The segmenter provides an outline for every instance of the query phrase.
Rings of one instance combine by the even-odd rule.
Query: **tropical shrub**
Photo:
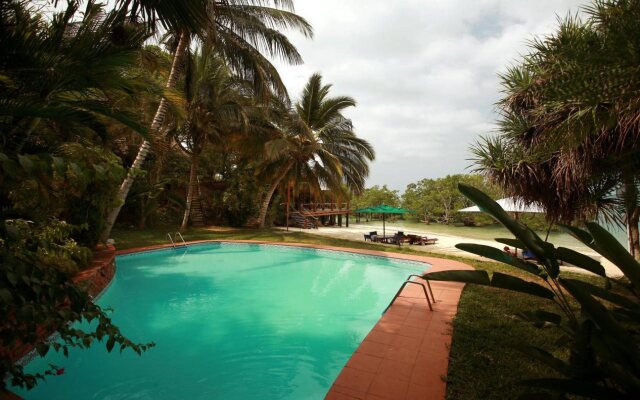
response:
[[[97,243],[98,235],[104,224],[104,214],[113,207],[116,200],[115,196],[120,181],[124,176],[124,170],[118,158],[111,153],[97,146],[83,145],[76,143],[67,143],[59,146],[51,155],[20,154],[15,160],[0,154],[0,172],[4,183],[12,214],[29,220],[45,221],[52,217],[56,217],[72,225],[81,226],[86,229],[77,229],[72,233],[76,239],[85,245],[93,246]]]
[[[0,376],[10,378],[1,380],[0,389],[9,382],[13,385],[31,388],[48,375],[56,374],[57,366],[35,374],[25,373],[23,367],[15,362],[15,349],[27,345],[34,345],[38,355],[45,356],[52,348],[66,356],[70,347],[88,348],[94,341],[104,341],[109,352],[118,344],[121,351],[128,347],[139,354],[153,344],[136,344],[126,338],[112,322],[105,310],[93,303],[91,297],[70,279],[80,267],[85,266],[90,260],[90,252],[68,237],[74,227],[54,219],[45,225],[21,220],[10,220],[0,226],[0,264],[3,270],[0,279]],[[59,339],[50,343],[44,340],[46,335],[57,331]],[[91,328],[82,328],[78,322],[92,323]]]
[[[541,349],[522,344],[521,350],[559,373],[559,378],[528,380],[522,383],[536,388],[558,392],[561,398],[566,394],[596,399],[631,399],[640,392],[640,350],[638,341],[640,330],[640,265],[612,235],[595,223],[587,223],[587,230],[569,226],[562,226],[566,231],[616,265],[625,274],[623,278],[608,278],[600,262],[578,252],[543,241],[534,231],[508,215],[496,202],[476,188],[461,183],[458,190],[485,212],[500,222],[514,235],[516,239],[496,238],[500,243],[528,250],[536,261],[530,262],[510,255],[494,247],[477,244],[457,244],[459,249],[504,263],[530,274],[530,280],[495,271],[491,276],[485,271],[450,271],[427,273],[423,277],[430,280],[443,280],[485,285],[519,292],[547,299],[556,305],[557,312],[530,310],[517,316],[539,328],[555,328],[559,334],[558,342],[566,344],[568,358],[557,357]],[[604,285],[600,286],[574,279],[562,278],[560,263],[566,263],[603,277]],[[551,398],[550,394],[538,393],[536,398]]]

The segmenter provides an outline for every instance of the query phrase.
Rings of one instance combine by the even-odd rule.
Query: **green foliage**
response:
[[[252,170],[234,170],[228,181],[228,186],[224,193],[223,204],[224,220],[230,225],[236,227],[244,226],[251,217],[256,214],[258,207],[260,195],[260,190]]]
[[[38,354],[43,357],[52,349],[67,355],[69,347],[86,348],[96,341],[104,342],[109,352],[117,344],[121,350],[129,348],[139,354],[153,344],[136,344],[124,337],[104,310],[95,304],[86,292],[72,282],[70,278],[79,268],[85,266],[90,259],[88,249],[80,247],[68,235],[77,228],[54,219],[45,224],[38,224],[22,220],[7,220],[0,228],[0,315],[0,376],[8,374],[11,384],[31,388],[47,375],[53,374],[56,368],[34,374],[26,374],[22,366],[13,363],[8,350],[29,344],[37,345]],[[58,331],[59,339],[50,343],[43,342],[42,332],[49,334]],[[94,329],[79,329],[79,322],[93,323]],[[2,380],[3,387],[7,381]]]
[[[60,145],[57,151],[50,155],[44,154],[21,154],[14,158],[0,153],[0,181],[2,185],[0,196],[7,200],[4,207],[11,206],[8,214],[35,221],[45,221],[49,218],[54,217],[84,228],[74,231],[74,237],[82,243],[91,246],[95,245],[98,233],[102,227],[104,214],[113,206],[117,187],[124,174],[124,170],[115,156],[98,147],[84,146],[74,143]]]
[[[60,13],[44,16],[29,2],[10,0],[0,4],[0,376],[9,378],[12,384],[30,388],[52,370],[27,375],[10,353],[21,346],[34,346],[42,357],[52,348],[66,355],[70,347],[86,348],[96,341],[105,340],[109,352],[116,343],[123,349],[128,347],[139,353],[149,346],[135,344],[123,336],[104,311],[94,304],[84,290],[73,283],[72,277],[91,262],[92,252],[86,246],[93,247],[103,223],[104,213],[115,205],[115,194],[124,172],[120,160],[104,144],[113,130],[124,130],[131,134],[147,134],[130,106],[136,95],[162,93],[161,85],[135,73],[142,44],[150,35],[118,12],[106,12],[101,5],[90,2],[79,12],[77,2],[70,1]],[[57,331],[61,339],[57,342],[45,343],[45,336]],[[94,322],[85,329],[78,328],[79,323]],[[8,383],[3,379],[2,388]]]
[[[130,66],[135,64],[139,49],[148,37],[147,33],[132,26],[124,30],[125,22],[117,12],[105,13],[103,7],[92,2],[85,9],[82,18],[76,20],[78,11],[77,4],[70,3],[64,11],[56,14],[49,20],[41,15],[26,2],[12,0],[0,7],[0,131],[2,135],[1,148],[10,153],[33,152],[54,147],[61,141],[73,141],[80,137],[94,140],[106,137],[108,125],[121,125],[145,135],[146,130],[127,108],[121,107],[122,102],[142,92],[161,93],[161,88],[135,74],[125,73]],[[126,34],[122,43],[114,43],[114,31]]]
[[[449,271],[424,274],[425,279],[438,280],[449,280],[495,287],[549,299],[555,306],[555,310],[533,310],[520,313],[519,318],[541,328],[553,327],[557,330],[559,343],[564,343],[570,355],[566,358],[558,358],[541,349],[522,344],[520,349],[557,372],[560,377],[531,380],[523,382],[531,387],[595,399],[631,398],[640,391],[640,351],[638,334],[640,326],[640,265],[618,242],[612,235],[596,224],[587,224],[588,231],[565,227],[577,239],[596,250],[619,268],[625,274],[623,279],[607,278],[602,267],[597,261],[569,249],[558,248],[543,240],[532,230],[508,215],[496,202],[476,188],[461,184],[460,191],[484,211],[500,222],[515,235],[515,240],[497,239],[502,243],[509,242],[529,251],[534,255],[536,263],[520,260],[491,247],[472,244],[458,244],[460,249],[508,264],[525,272],[530,278],[526,280],[498,272],[489,277],[486,271]],[[559,267],[561,262],[569,262],[574,266],[606,277],[606,285],[602,287],[578,280],[563,277]],[[538,398],[552,398],[541,393]]]
[[[404,208],[416,211],[416,216],[421,220],[428,221],[433,219],[439,222],[449,223],[461,221],[464,219],[482,224],[491,223],[491,220],[479,215],[471,214],[460,215],[457,210],[472,205],[457,189],[458,183],[465,183],[481,188],[495,198],[500,197],[500,190],[490,184],[480,175],[457,174],[435,179],[423,179],[415,183],[409,184],[402,196],[402,204]]]
[[[504,96],[498,103],[500,115],[497,135],[483,138],[472,148],[476,168],[509,195],[516,195],[525,201],[539,203],[546,209],[548,220],[566,222],[600,219],[627,226],[632,253],[640,261],[640,236],[638,225],[640,218],[640,158],[640,140],[638,96],[640,82],[638,78],[640,38],[640,0],[593,0],[580,16],[569,16],[561,20],[555,33],[530,41],[529,52],[518,65],[509,68],[501,77]]]
[[[362,194],[351,199],[351,208],[354,209],[370,207],[376,206],[384,204],[394,207],[400,207],[400,198],[397,190],[391,190],[385,185],[381,186],[375,185],[373,187],[367,188],[362,192]]]

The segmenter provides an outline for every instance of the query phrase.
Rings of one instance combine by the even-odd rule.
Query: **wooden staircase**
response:
[[[192,201],[190,215],[191,225],[195,227],[201,227],[206,225],[205,216],[203,210],[202,203],[199,197],[195,197]]]
[[[201,227],[206,225],[206,217],[205,212],[201,198],[202,195],[199,176],[196,179],[196,191],[192,200],[190,214],[191,225],[195,227]]]
[[[290,226],[294,226],[306,229],[318,228],[318,219],[313,216],[306,215],[298,211],[291,211],[289,215],[289,220]]]

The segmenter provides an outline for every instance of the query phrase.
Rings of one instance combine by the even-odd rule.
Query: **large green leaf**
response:
[[[517,239],[509,238],[495,238],[494,240],[500,243],[520,249],[527,249],[526,245],[521,241]],[[549,252],[549,257],[553,257],[555,250],[555,246],[551,243],[542,241],[540,244],[542,248]]]
[[[544,242],[536,233],[511,217],[501,208],[499,204],[481,191],[469,185],[460,183],[458,187],[461,193],[479,207],[483,211],[489,214],[501,223],[520,241],[525,245],[525,247],[533,253],[537,259],[547,267],[549,275],[555,278],[559,272],[559,266],[553,255],[548,253],[545,249]]]
[[[630,298],[617,294],[598,286],[594,285],[590,283],[578,280],[572,280],[572,284],[582,287],[585,291],[589,292],[593,296],[598,297],[622,307],[633,310],[637,310],[640,309],[640,304],[636,303]]]
[[[640,289],[640,265],[613,235],[597,224],[588,222],[587,226],[593,238],[596,245],[600,250],[600,253],[616,265],[636,288]]]
[[[551,299],[555,297],[554,293],[550,290],[536,283],[527,281],[513,276],[496,272],[492,277],[491,284],[492,286],[529,294],[540,297]]]
[[[490,285],[490,280],[487,272],[480,270],[469,271],[463,270],[451,270],[447,271],[444,271],[428,273],[422,276],[425,279],[439,281],[451,281],[484,285]]]
[[[492,279],[489,279],[488,272],[480,270],[475,271],[454,270],[450,271],[443,271],[424,274],[422,277],[429,280],[448,281],[453,281],[467,283],[477,284],[510,290],[550,299],[554,299],[554,294],[548,289],[536,283],[526,281],[522,279],[501,273],[494,273]]]
[[[618,364],[605,361],[601,363],[602,369],[606,371],[610,376],[615,377],[615,382],[625,389],[627,393],[640,393],[640,380],[636,374],[634,374],[633,368],[625,368]]]
[[[496,241],[518,249],[524,249],[526,248],[525,244],[521,241],[517,239],[511,238],[495,238],[494,240]]]
[[[597,246],[596,246],[590,233],[586,231],[579,228],[563,224],[557,224],[561,229],[592,249],[598,251]]]
[[[558,259],[571,264],[576,267],[581,268],[588,271],[601,276],[606,277],[606,273],[604,268],[599,261],[568,248],[560,247],[556,251],[556,256]]]
[[[560,278],[561,285],[580,303],[582,310],[598,327],[602,332],[606,332],[608,337],[615,338],[615,345],[619,348],[624,350],[631,359],[637,359],[638,351],[637,345],[634,339],[624,327],[613,317],[611,312],[603,305],[594,299],[587,288],[580,282],[577,283],[575,280]]]
[[[522,384],[529,386],[552,390],[558,392],[582,396],[593,399],[609,400],[614,399],[624,400],[629,399],[629,400],[634,398],[614,389],[607,388],[590,381],[573,379],[553,378],[546,379],[532,379],[523,381]]]
[[[530,346],[525,346],[518,349],[523,353],[532,357],[542,362],[557,371],[564,375],[569,375],[570,369],[566,362],[554,356],[550,353],[541,348]]]
[[[526,321],[532,322],[537,327],[541,327],[546,324],[559,325],[562,321],[562,316],[558,314],[549,312],[542,310],[538,310],[536,311],[525,311],[517,314],[518,317]]]
[[[527,262],[516,257],[513,257],[501,250],[494,247],[484,245],[467,243],[462,243],[455,246],[458,249],[478,255],[511,265],[518,268],[535,275],[539,276],[540,272],[540,268],[534,264]]]

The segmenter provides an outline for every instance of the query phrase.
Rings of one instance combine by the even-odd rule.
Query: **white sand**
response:
[[[482,257],[456,249],[455,245],[459,243],[470,243],[486,245],[502,249],[504,245],[494,241],[488,240],[475,239],[466,237],[430,232],[427,225],[424,229],[403,229],[404,234],[415,234],[439,239],[437,244],[424,246],[416,245],[411,245],[411,249],[419,251],[448,254],[463,257],[487,260]],[[298,231],[310,234],[314,234],[359,241],[364,241],[364,234],[368,234],[371,231],[376,230],[381,234],[381,229],[373,227],[370,225],[350,224],[349,228],[343,227],[322,227],[318,229],[314,229],[288,228],[292,231]],[[621,271],[610,262],[603,258],[588,247],[570,246],[573,249],[600,261],[608,276],[618,276],[622,275]],[[397,227],[390,227],[386,232],[387,235],[392,235],[398,230]],[[570,267],[563,267],[563,270],[569,270],[577,272],[585,272],[584,270]]]

